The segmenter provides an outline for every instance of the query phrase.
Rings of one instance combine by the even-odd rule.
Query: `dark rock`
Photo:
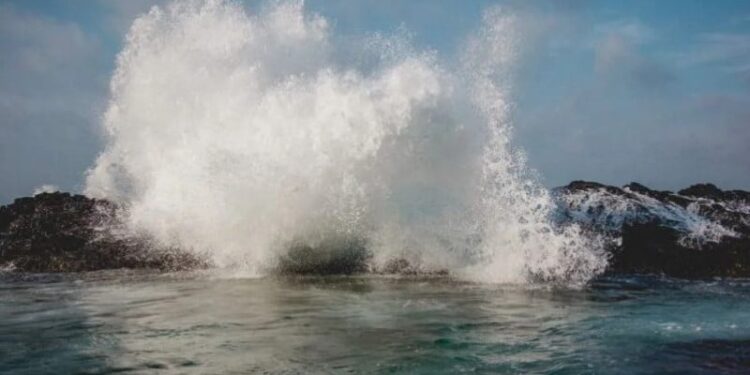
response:
[[[622,246],[615,254],[610,265],[610,271],[620,273],[653,274],[663,274],[675,277],[686,278],[737,277],[750,275],[750,239],[726,238],[719,243],[709,243],[699,248],[692,248],[679,243],[679,232],[655,222],[651,223],[629,224],[624,227],[622,233]]]
[[[657,274],[685,278],[734,277],[750,277],[750,193],[738,190],[724,191],[711,184],[694,185],[677,193],[652,190],[638,183],[631,183],[621,188],[583,181],[576,181],[566,186],[554,190],[560,207],[559,220],[561,225],[577,223],[587,230],[611,239],[609,250],[611,254],[608,272],[612,274]]]
[[[434,269],[424,268],[414,264],[403,258],[393,258],[388,261],[381,267],[373,270],[375,273],[397,275],[420,276],[447,276],[450,274],[449,270],[441,268]]]
[[[681,195],[699,198],[703,198],[720,201],[741,201],[750,204],[750,192],[739,190],[735,190],[723,191],[714,185],[709,183],[702,184],[696,184],[689,187],[678,192]]]
[[[174,249],[158,248],[146,237],[117,235],[117,229],[122,227],[117,219],[117,206],[111,202],[93,199],[83,196],[57,192],[40,194],[33,197],[16,199],[12,204],[0,207],[0,267],[24,272],[73,272],[121,268],[151,268],[163,270],[177,270],[204,266],[205,262],[199,257]]]
[[[652,190],[645,186],[635,182],[632,182],[624,186],[624,189],[628,190],[635,193],[640,194],[662,201],[667,202],[671,202],[679,205],[683,207],[687,207],[690,202],[690,200],[677,195],[670,191],[662,191]]]
[[[679,194],[687,196],[714,199],[723,199],[723,194],[724,192],[714,185],[709,183],[699,184],[693,185],[688,188],[679,191]]]
[[[278,271],[283,274],[320,275],[347,275],[366,272],[371,255],[362,240],[342,239],[328,239],[314,246],[306,242],[302,242],[291,245],[286,254],[279,259]]]
[[[566,186],[557,189],[562,189],[568,192],[585,191],[589,191],[593,190],[602,189],[609,192],[613,194],[624,195],[625,193],[620,188],[599,183],[595,182],[577,180],[572,182]]]

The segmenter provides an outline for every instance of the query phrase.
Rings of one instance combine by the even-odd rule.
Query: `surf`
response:
[[[181,1],[151,10],[133,22],[113,75],[109,105],[101,123],[107,145],[87,174],[85,194],[114,201],[124,208],[118,214],[130,232],[147,234],[160,244],[208,255],[218,269],[242,270],[247,275],[265,275],[289,263],[289,257],[301,251],[312,259],[338,253],[365,262],[368,269],[382,269],[397,260],[421,271],[446,270],[459,279],[497,283],[526,283],[540,280],[582,283],[603,271],[607,263],[600,243],[575,224],[557,226],[552,221],[556,203],[527,166],[522,151],[512,144],[512,73],[521,39],[514,16],[498,8],[487,9],[476,31],[467,37],[459,56],[444,57],[431,50],[418,49],[404,34],[357,36],[338,34],[328,19],[307,10],[301,1],[271,2],[252,12],[234,1]]]

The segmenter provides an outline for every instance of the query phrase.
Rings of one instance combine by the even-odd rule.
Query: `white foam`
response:
[[[684,207],[668,200],[664,202],[625,187],[624,192],[631,195],[627,197],[609,192],[604,188],[560,195],[564,205],[568,207],[567,213],[572,216],[573,222],[591,224],[613,231],[619,231],[625,223],[641,223],[655,220],[678,231],[681,235],[678,240],[681,245],[698,249],[709,243],[718,243],[725,237],[739,237],[736,231],[701,213],[701,204],[711,205],[720,203],[703,199],[680,196],[682,200],[691,201]],[[745,207],[737,203],[736,211],[741,212]],[[723,205],[725,209],[731,210],[729,206]]]
[[[44,185],[39,186],[34,189],[33,194],[35,196],[39,194],[46,193],[51,193],[55,192],[60,191],[59,187],[55,185],[48,184],[44,184]]]
[[[164,244],[209,252],[219,267],[243,268],[257,275],[268,271],[290,244],[301,241],[313,245],[334,238],[365,238],[377,264],[399,256],[426,268],[447,268],[461,277],[490,282],[524,282],[532,278],[584,281],[603,269],[605,263],[597,245],[586,239],[575,226],[556,230],[548,220],[554,205],[548,193],[528,175],[523,157],[510,144],[508,81],[518,39],[513,17],[494,8],[487,11],[479,31],[468,41],[460,66],[445,63],[434,51],[416,51],[405,38],[374,36],[359,43],[338,44],[327,19],[305,12],[302,2],[274,2],[256,15],[231,2],[214,0],[175,3],[163,9],[156,7],[133,24],[112,81],[112,97],[103,123],[109,143],[88,174],[86,194],[115,200],[128,207],[123,217],[133,230],[146,231]],[[354,61],[350,56],[365,56],[367,61]]]

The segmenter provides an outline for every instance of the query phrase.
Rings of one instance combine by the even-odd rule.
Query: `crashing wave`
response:
[[[528,172],[522,154],[511,145],[509,81],[519,42],[515,18],[496,7],[486,10],[481,27],[468,40],[459,59],[445,59],[433,51],[418,51],[403,35],[363,37],[358,43],[344,42],[324,17],[306,11],[300,1],[272,2],[253,14],[232,1],[190,1],[154,8],[133,23],[111,84],[111,101],[103,123],[109,143],[88,174],[86,194],[111,200],[123,207],[121,218],[132,231],[147,233],[162,245],[209,253],[217,267],[242,268],[252,275],[261,275],[284,266],[290,249],[323,249],[331,242],[365,243],[373,267],[384,268],[394,259],[402,259],[418,269],[449,270],[455,276],[478,281],[523,283],[532,279],[582,282],[601,272],[606,264],[601,248],[574,225],[557,228],[550,219],[556,207],[551,196]]]

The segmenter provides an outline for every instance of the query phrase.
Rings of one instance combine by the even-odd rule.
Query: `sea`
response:
[[[213,271],[168,274],[139,271],[108,271],[77,274],[4,274],[0,280],[0,374],[108,374],[115,373],[208,374],[432,374],[474,373],[489,374],[750,374],[750,280],[687,281],[657,277],[600,277],[579,288],[471,283],[445,277],[363,276],[227,278]]]

